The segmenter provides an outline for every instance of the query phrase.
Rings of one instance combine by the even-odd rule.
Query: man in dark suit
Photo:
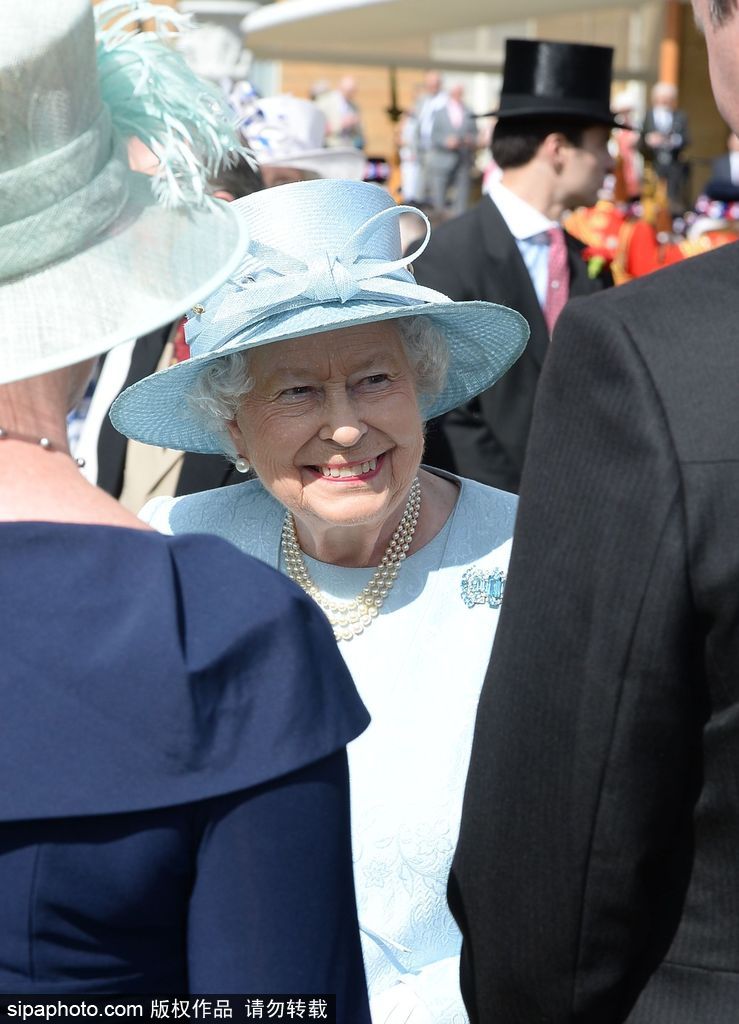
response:
[[[532,339],[522,357],[495,387],[433,425],[428,440],[426,462],[513,492],[518,491],[537,384],[549,343],[551,326],[567,298],[600,290],[613,282],[608,271],[592,279],[583,256],[584,246],[559,228],[559,219],[568,208],[593,204],[612,161],[606,146],[613,119],[609,107],[612,52],[610,48],[528,40],[508,40],[500,107],[491,150],[503,176],[475,208],[437,228],[426,251],[413,264],[418,282],[443,292],[456,300],[487,300],[515,308],[528,319]]]
[[[657,176],[665,181],[672,212],[677,215],[685,211],[686,204],[685,190],[688,168],[681,158],[682,152],[689,142],[687,114],[677,108],[677,88],[668,82],[658,82],[652,89],[651,98],[652,104],[645,116],[639,148],[646,160],[650,161]]]
[[[101,421],[97,444],[97,485],[121,501],[136,514],[145,502],[157,494],[164,493],[179,496],[244,481],[245,477],[236,471],[232,462],[223,456],[157,449],[131,442],[114,428],[107,415]],[[167,325],[138,340],[133,348],[129,369],[121,390],[155,371],[165,361],[169,366],[172,347],[171,335],[178,325]],[[135,451],[139,452],[142,462],[137,463]]]
[[[739,246],[729,245],[571,306],[560,320],[540,384],[502,613],[478,715],[460,836],[449,887],[450,904],[464,934],[462,988],[473,1024],[735,1024],[739,1016],[739,351]],[[724,117],[739,130],[739,16],[731,0],[694,0],[695,14],[706,35],[716,100]]]

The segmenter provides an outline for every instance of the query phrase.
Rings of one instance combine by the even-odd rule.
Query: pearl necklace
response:
[[[395,581],[412,542],[419,516],[421,503],[420,483],[417,478],[413,482],[404,512],[379,565],[368,583],[356,598],[347,602],[335,602],[322,593],[310,577],[297,538],[294,519],[290,511],[285,514],[282,531],[282,541],[287,575],[319,604],[331,623],[336,639],[347,641],[360,634],[373,622]]]
[[[5,440],[13,440],[36,445],[47,451],[62,451],[49,438],[44,436],[39,438],[8,430],[4,428],[0,427],[0,441]],[[85,466],[85,462],[84,458],[78,457],[76,458],[66,451],[74,461],[80,470]]]

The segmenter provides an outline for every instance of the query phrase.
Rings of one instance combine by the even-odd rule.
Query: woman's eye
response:
[[[388,375],[384,373],[377,373],[364,378],[363,383],[367,384],[371,386],[385,383],[388,379]]]
[[[284,390],[280,393],[281,397],[294,398],[298,398],[307,396],[312,392],[312,388],[306,385],[304,386],[295,386]]]

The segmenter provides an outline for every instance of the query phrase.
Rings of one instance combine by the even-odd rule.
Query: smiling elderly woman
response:
[[[257,478],[235,487],[149,503],[143,515],[162,532],[214,532],[292,577],[325,610],[373,723],[349,749],[356,890],[374,1022],[406,1019],[411,1024],[456,1024],[465,1018],[458,985],[460,936],[445,902],[446,880],[457,833],[477,700],[492,649],[516,509],[513,495],[421,467],[425,422],[490,386],[521,353],[528,331],[518,313],[486,303],[456,303],[416,284],[401,257],[397,215],[405,211],[375,185],[319,180],[261,192],[231,204],[245,220],[251,240],[239,274],[195,311],[187,327],[193,357],[128,389],[115,403],[111,417],[121,431],[142,441],[185,450],[229,452],[240,470],[254,469]]]

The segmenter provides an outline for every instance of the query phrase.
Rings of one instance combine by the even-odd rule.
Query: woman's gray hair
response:
[[[187,401],[199,420],[221,436],[224,454],[232,460],[237,455],[225,424],[234,419],[243,398],[253,387],[255,382],[250,373],[249,351],[241,351],[215,359],[206,365],[197,377],[187,396]],[[423,417],[446,382],[449,357],[448,345],[443,331],[427,316],[409,316],[387,321],[397,327],[408,360],[414,372],[416,392]]]

